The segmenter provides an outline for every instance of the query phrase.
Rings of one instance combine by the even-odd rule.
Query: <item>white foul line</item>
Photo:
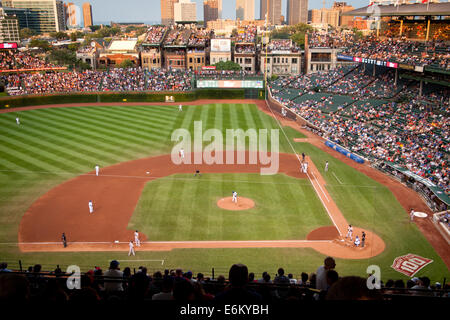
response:
[[[288,138],[278,119],[277,118],[269,104],[265,101],[267,106],[271,112],[273,117],[277,123],[284,135],[295,155],[296,155],[299,162],[301,165],[301,161],[299,156],[295,150],[291,142]],[[342,234],[338,226],[335,222],[328,208],[322,198],[319,192],[315,186],[314,183],[308,173],[307,174],[308,178],[311,183],[313,186],[318,196],[326,210],[330,218],[341,236],[342,236]],[[324,194],[328,201],[329,203],[329,201],[324,192]],[[319,183],[318,182],[319,187],[321,188]]]
[[[311,171],[312,175],[313,175],[316,182],[318,186],[327,200],[329,203],[330,201],[323,189],[319,183],[313,171]]]
[[[332,172],[335,177],[340,184],[343,185],[343,184],[340,180],[335,174],[334,171]]]

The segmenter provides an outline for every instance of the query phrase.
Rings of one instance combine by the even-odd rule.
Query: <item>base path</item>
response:
[[[432,221],[432,217],[433,213],[418,193],[391,177],[377,170],[366,164],[360,164],[350,159],[344,155],[325,145],[325,139],[307,130],[295,121],[282,117],[282,115],[274,112],[268,108],[265,102],[255,102],[259,109],[265,113],[273,117],[274,113],[277,120],[284,126],[288,126],[308,137],[304,138],[295,139],[294,142],[307,142],[311,144],[364,174],[370,178],[387,187],[392,193],[405,210],[405,217],[409,218],[409,213],[412,207],[416,211],[420,211],[428,214],[428,217],[424,219],[415,219],[415,223],[442,259],[448,268],[450,268],[450,247],[447,242],[436,229]]]
[[[173,166],[169,156],[162,156],[148,159],[143,159],[119,164],[102,170],[101,176],[97,177],[92,173],[75,178],[55,188],[35,202],[23,217],[19,230],[19,248],[24,251],[127,251],[127,242],[133,238],[133,231],[126,228],[146,182],[175,173],[193,173],[199,169],[202,173],[251,172],[259,172],[260,167],[239,165],[229,166]],[[368,230],[364,230],[367,235],[365,248],[355,248],[351,242],[341,239],[347,223],[326,190],[323,179],[310,160],[311,173],[306,176],[300,173],[298,159],[295,155],[281,155],[280,157],[280,172],[298,178],[309,178],[335,226],[330,227],[323,233],[325,239],[317,239],[323,230],[313,230],[306,240],[272,241],[213,241],[163,242],[145,242],[138,250],[170,250],[176,248],[234,248],[265,247],[293,247],[297,248],[310,247],[324,254],[342,258],[355,259],[364,259],[378,255],[385,249],[383,240]],[[269,113],[264,101],[257,100],[198,100],[183,105],[198,105],[214,103],[255,103],[264,111]],[[103,103],[97,104],[87,103],[17,108],[12,110],[0,110],[0,113],[52,107],[107,106],[112,103]],[[64,248],[54,240],[59,238],[63,231],[69,236],[69,248]],[[159,105],[163,103],[114,103],[113,105],[133,106],[138,105]],[[87,202],[94,199],[94,214],[89,214]],[[358,228],[354,228],[355,235],[361,232]],[[329,239],[332,234],[339,235],[334,239]],[[178,102],[166,105],[178,105]],[[301,142],[310,142],[309,138]],[[115,239],[123,243],[114,243]],[[151,172],[150,176],[145,172]]]

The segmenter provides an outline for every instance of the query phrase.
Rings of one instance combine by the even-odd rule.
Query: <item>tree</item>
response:
[[[239,71],[243,68],[238,64],[232,61],[221,61],[215,64],[217,70],[224,70]]]
[[[32,48],[36,47],[41,49],[45,51],[47,51],[51,50],[51,46],[49,42],[45,40],[44,40],[35,39],[31,40],[28,46]]]
[[[23,39],[27,39],[31,38],[31,37],[36,35],[36,32],[33,30],[29,28],[21,28],[19,34],[20,32],[20,38]]]
[[[94,25],[89,27],[93,33],[94,32],[95,32],[101,28],[101,26],[99,25]]]
[[[130,68],[135,66],[134,62],[129,59],[126,59],[120,63],[119,66],[121,68]]]
[[[77,39],[82,38],[84,37],[84,33],[77,31],[73,33],[70,36],[71,41],[77,41]]]
[[[58,32],[54,32],[50,33],[50,36],[58,40],[66,40],[70,38],[65,32],[60,31]]]
[[[67,49],[63,48],[65,49],[60,49],[52,50],[52,51],[48,57],[51,62],[56,62],[56,64],[60,65],[64,65],[71,66],[75,65],[77,61],[75,52],[71,50]]]

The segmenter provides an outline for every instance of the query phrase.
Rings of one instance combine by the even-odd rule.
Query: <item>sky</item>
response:
[[[117,22],[133,22],[156,23],[160,23],[160,0],[86,0],[93,6],[93,14],[94,24],[109,23],[112,21]],[[223,0],[223,19],[236,19],[235,8],[236,0]],[[356,8],[366,6],[370,0],[347,0],[346,2]],[[197,20],[203,20],[203,0],[190,0],[197,3]],[[323,0],[309,0],[309,9],[315,9],[323,7]],[[259,10],[260,0],[256,0],[255,5],[255,17],[259,19]],[[73,3],[81,7],[82,3],[87,1],[85,0],[72,0]],[[283,0],[283,15],[286,15],[286,6],[287,0]],[[326,0],[326,7],[330,8],[334,0]]]

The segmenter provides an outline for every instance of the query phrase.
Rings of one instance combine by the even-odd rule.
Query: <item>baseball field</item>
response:
[[[285,121],[280,123],[254,103],[217,101],[213,103],[185,105],[181,113],[175,105],[129,106],[84,106],[30,109],[0,113],[0,260],[8,262],[11,268],[17,268],[20,259],[24,268],[39,263],[47,270],[74,264],[86,271],[96,266],[106,268],[111,259],[118,259],[124,266],[137,267],[144,264],[152,271],[179,267],[210,275],[213,267],[216,274],[225,274],[232,263],[243,262],[259,276],[264,270],[274,274],[279,266],[298,277],[301,272],[314,272],[327,254],[335,256],[339,275],[366,275],[367,266],[379,265],[382,279],[408,279],[390,267],[396,257],[411,253],[434,260],[415,275],[426,275],[434,282],[450,275],[447,266],[415,223],[411,223],[405,207],[387,186],[378,182],[309,140],[307,133],[296,130]],[[175,129],[185,128],[194,135],[194,121],[202,121],[203,129],[217,129],[223,133],[227,129],[279,129],[280,170],[276,175],[261,176],[256,167],[238,165],[201,166],[201,176],[194,176],[195,166],[174,166],[168,156],[175,144],[170,138]],[[336,229],[345,237],[347,223],[354,225],[355,231],[366,230],[369,234],[365,248],[354,248],[334,240],[338,235],[331,231]],[[216,204],[235,190],[242,196],[254,200],[255,207],[238,211],[220,209]],[[137,228],[145,242],[145,249],[137,248],[136,256],[129,257],[126,242]],[[311,175],[301,174],[296,154],[305,153],[311,165]],[[66,233],[70,244],[65,250],[60,241],[62,232]],[[92,197],[96,210],[90,216],[87,204]],[[97,163],[102,169],[98,178],[92,172]],[[325,161],[329,161],[329,171],[324,170]],[[116,239],[126,246],[113,245]],[[16,117],[20,118],[21,125],[16,124]]]

